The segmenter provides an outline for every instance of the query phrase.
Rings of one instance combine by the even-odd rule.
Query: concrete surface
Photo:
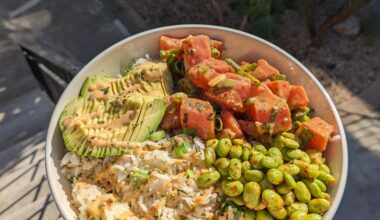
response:
[[[104,5],[107,1],[85,1],[5,0],[1,0],[0,7],[0,219],[56,219],[60,217],[49,191],[45,175],[44,164],[44,145],[45,131],[52,110],[53,104],[39,87],[17,47],[17,42],[25,42],[30,45],[45,49],[49,55],[49,50],[59,53],[64,57],[74,60],[82,65],[98,53],[113,43],[129,35],[129,29],[124,26],[113,13],[109,12]],[[380,90],[378,78],[374,85],[363,91],[362,95],[357,96],[340,106],[340,112],[345,123],[349,148],[349,170],[346,190],[335,219],[342,220],[380,219],[380,138],[380,110],[378,104]],[[117,11],[116,16],[122,12]],[[119,3],[123,1],[114,1]]]

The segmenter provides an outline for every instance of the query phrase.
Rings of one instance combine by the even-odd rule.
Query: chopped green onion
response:
[[[183,78],[178,81],[179,87],[180,85],[180,90],[187,94],[191,95],[195,93],[196,93],[197,89],[195,86],[190,80]]]
[[[194,173],[193,170],[188,169],[186,172],[186,178],[189,178],[187,179],[192,178],[194,177]]]
[[[216,88],[231,88],[235,87],[236,83],[236,81],[231,79],[226,79],[216,85]]]
[[[206,107],[205,106],[205,105],[201,103],[197,103],[195,104],[198,111],[200,112],[204,111]]]
[[[161,59],[163,59],[167,58],[171,56],[175,56],[175,55],[183,53],[183,50],[181,49],[170,49],[168,50],[160,50],[159,54],[160,54]]]
[[[253,97],[251,97],[247,99],[245,103],[247,106],[252,106],[254,104],[255,98]]]
[[[305,114],[304,116],[303,114],[302,121],[305,122],[310,120],[310,117],[309,116]]]
[[[127,69],[124,70],[122,74],[122,76],[127,76],[130,72],[131,74],[132,69],[133,71],[134,65],[133,65],[131,66]]]
[[[307,145],[313,136],[311,132],[310,132],[308,128],[306,128],[306,127],[302,129],[301,133],[298,137],[301,143],[301,146],[304,147]]]
[[[234,217],[237,217],[235,218],[240,219],[240,215],[241,216],[245,213],[242,211],[237,209],[233,211]]]
[[[159,54],[162,60],[165,56],[166,58],[166,51],[165,50],[161,50],[160,49]]]
[[[220,52],[217,48],[213,47],[211,50],[211,53],[212,57],[219,57],[220,56]]]
[[[286,80],[286,75],[278,73],[274,75],[270,78],[274,81],[279,80]]]
[[[230,58],[227,58],[225,61],[231,66],[232,66],[232,67],[237,73],[240,69],[240,66],[234,61]]]
[[[172,95],[173,99],[174,102],[177,103],[182,103],[182,99],[185,98],[189,97],[187,96],[188,95],[182,92],[179,92],[175,93]]]
[[[69,181],[73,183],[74,182],[76,181],[76,177],[75,176],[71,176],[69,179]]]
[[[143,170],[135,170],[137,171],[132,171],[129,175],[129,181],[138,187],[139,187],[147,181],[148,177],[148,172]]]
[[[296,131],[302,124],[302,122],[300,121],[296,121],[293,123],[293,127],[292,130]]]
[[[253,76],[248,73],[241,71],[239,71],[239,74],[243,75],[250,79],[253,84],[258,85],[262,82],[261,81],[257,79],[257,78]]]
[[[258,79],[251,75],[247,72],[242,70],[239,65],[230,58],[227,58],[225,61],[239,74],[244,76],[250,79],[252,83],[257,85],[261,83]]]
[[[256,69],[257,65],[256,63],[250,63],[252,64],[247,64],[242,67],[241,66],[241,70],[247,72],[254,71]]]
[[[173,150],[176,156],[180,158],[182,158],[187,151],[187,150],[190,146],[191,144],[187,141],[182,141],[182,142],[176,145],[175,145]]]
[[[176,59],[175,56],[169,56],[167,60],[168,65],[171,66],[175,63]]]
[[[307,114],[312,110],[308,107],[306,106],[300,109],[304,112],[306,113],[304,114]]]
[[[194,129],[187,128],[183,128],[182,131],[182,133],[190,136],[195,136],[197,133],[198,132]]]
[[[220,131],[223,129],[223,123],[220,116],[216,116],[214,121],[215,125],[215,130]]]
[[[177,157],[182,158],[183,157],[185,153],[183,148],[179,147],[174,147],[174,152]]]
[[[199,73],[202,75],[204,75],[209,69],[209,67],[205,66],[201,66],[199,69]]]
[[[155,142],[156,142],[164,138],[165,138],[166,134],[165,131],[161,130],[159,131],[157,131],[153,133],[149,136],[149,140]]]
[[[306,106],[307,107],[304,107],[300,109],[296,110],[296,112],[292,115],[294,115],[294,119],[299,121],[304,122],[310,120],[310,118],[307,114],[310,112],[310,108]]]
[[[176,60],[174,63],[174,69],[176,73],[184,73],[185,71],[185,69],[184,64],[182,60]]]

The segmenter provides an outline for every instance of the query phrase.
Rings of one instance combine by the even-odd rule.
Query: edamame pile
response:
[[[220,186],[223,193],[222,204],[222,213],[229,207],[234,209],[234,215],[250,219],[268,220],[273,219],[292,219],[319,220],[330,207],[331,196],[326,191],[328,185],[335,183],[335,178],[331,175],[329,167],[325,163],[321,152],[310,149],[301,149],[300,141],[291,133],[285,132],[272,139],[272,143],[265,146],[259,143],[249,143],[242,139],[211,139],[206,142],[205,161],[208,166],[213,166],[215,170],[204,173],[199,177],[197,183],[199,187],[205,188],[214,185]]]

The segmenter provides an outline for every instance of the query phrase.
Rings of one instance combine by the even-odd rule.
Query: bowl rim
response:
[[[161,27],[148,30],[128,37],[117,42],[106,49],[96,56],[81,69],[75,76],[70,83],[74,82],[81,75],[91,66],[104,56],[114,49],[125,43],[133,40],[156,32],[165,31],[176,29],[185,29],[194,28],[218,30],[220,31],[229,32],[244,36],[258,41],[276,50],[296,64],[303,70],[323,94],[329,105],[337,123],[338,132],[340,136],[340,140],[342,144],[342,170],[339,184],[334,201],[329,211],[325,217],[329,220],[333,218],[338,208],[343,196],[346,184],[348,168],[348,153],[346,136],[341,119],[335,105],[330,96],[318,80],[304,65],[291,55],[282,49],[270,42],[254,35],[238,30],[221,26],[198,24],[185,24],[183,25],[174,25]],[[57,108],[55,108],[51,117],[47,132],[45,151],[45,166],[49,187],[56,205],[60,213],[64,219],[69,219],[70,217],[64,206],[55,199],[59,197],[57,190],[54,186],[53,181],[51,176],[53,171],[51,168],[53,165],[50,160],[50,156],[52,148],[50,143],[52,139],[54,131],[56,127],[56,123],[59,117],[60,113]],[[60,98],[56,105],[57,106],[64,104],[61,98]],[[69,91],[65,89],[61,96],[63,96]]]

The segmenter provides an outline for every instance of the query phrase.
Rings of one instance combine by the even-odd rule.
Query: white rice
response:
[[[192,145],[183,158],[177,158],[172,151],[171,142],[173,138],[168,137],[156,143],[149,141],[139,145],[144,153],[128,153],[115,158],[109,157],[102,159],[79,157],[72,153],[66,153],[61,162],[62,173],[71,179],[75,177],[72,193],[73,199],[72,203],[80,212],[79,219],[90,219],[92,213],[96,213],[92,207],[99,207],[100,219],[178,219],[182,218],[191,219],[213,219],[219,205],[220,189],[212,187],[205,189],[198,188],[195,179],[201,174],[201,170],[213,169],[206,166],[203,161],[205,145],[200,138],[192,138],[186,135],[179,135],[178,138],[185,138],[192,141]],[[128,177],[135,172],[149,173],[146,182],[138,186]],[[93,206],[108,197],[107,205],[101,206]],[[188,176],[188,172],[194,172],[193,178]],[[149,150],[151,146],[155,146],[155,150]]]

